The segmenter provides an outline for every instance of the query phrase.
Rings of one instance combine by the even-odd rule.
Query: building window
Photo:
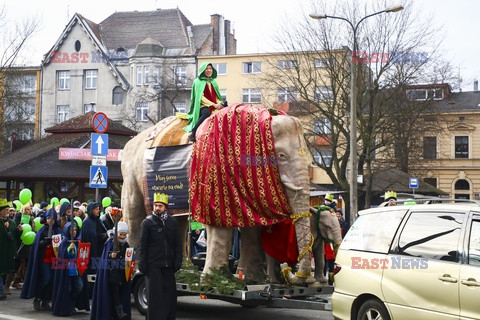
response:
[[[456,136],[455,139],[455,158],[468,158],[469,156],[469,141],[468,136]]]
[[[331,123],[329,119],[327,118],[316,118],[315,120],[314,118],[313,128],[313,132],[318,135],[323,135],[332,133],[331,132]]]
[[[223,101],[226,101],[227,97],[227,90],[225,89],[220,89],[219,92],[220,90],[220,94],[221,96]]]
[[[468,181],[463,179],[459,179],[455,184],[455,190],[470,190],[470,185]]]
[[[439,88],[440,89],[419,89],[407,90],[406,93],[409,100],[423,101],[429,99],[438,100],[442,100],[444,96],[443,93],[443,89]]]
[[[314,59],[314,66],[317,68],[326,68],[333,65],[333,59],[331,58],[318,58]]]
[[[186,103],[184,102],[176,102],[175,104],[174,102],[173,115],[177,114],[175,113],[177,112],[182,113],[186,113]]]
[[[123,104],[124,96],[125,92],[121,86],[117,86],[113,89],[112,100],[112,104],[117,105],[121,105]]]
[[[33,128],[23,128],[19,130],[17,135],[17,139],[25,141],[28,140],[32,140],[34,137],[34,132]]]
[[[331,150],[314,150],[313,152],[313,156],[316,163],[320,165],[325,167],[329,167],[331,166],[332,158],[332,154]]]
[[[58,71],[58,89],[61,90],[69,90],[70,88],[70,71]]]
[[[85,89],[96,89],[97,87],[97,80],[98,70],[86,70],[85,73]]]
[[[144,81],[146,85],[151,81],[150,76],[150,67],[148,66],[144,66]]]
[[[57,123],[60,123],[64,121],[69,119],[69,105],[58,105],[57,108]]]
[[[143,100],[140,100],[135,103],[136,108],[136,120],[139,121],[148,121],[148,102]]]
[[[277,67],[281,69],[285,69],[294,68],[298,67],[298,64],[296,60],[279,60],[277,63]]]
[[[227,64],[225,63],[212,63],[212,65],[217,71],[217,75],[226,75],[227,73]]]
[[[142,85],[143,81],[142,80],[143,71],[143,67],[139,66],[137,66],[136,71],[137,69],[136,76],[136,85],[138,86]]]
[[[245,62],[241,65],[243,65],[243,73],[246,74],[250,74],[261,73],[261,62]]]
[[[96,112],[96,104],[84,104],[84,113],[88,113],[88,112],[92,111]]]
[[[423,155],[424,159],[436,159],[437,157],[437,141],[436,137],[424,137],[424,142]]]
[[[260,89],[243,89],[242,92],[242,103],[260,103],[261,101],[261,93]]]
[[[463,179],[460,179],[455,182],[454,188],[455,192],[454,198],[457,199],[466,199],[466,200],[470,199],[470,184],[467,180]]]
[[[424,178],[423,181],[434,187],[437,187],[437,178]]]
[[[296,92],[295,88],[279,88],[277,92],[277,101],[280,102],[289,102],[296,101],[297,99],[297,90]]]
[[[327,102],[332,100],[333,98],[333,91],[331,87],[332,86],[321,86],[315,88],[314,100],[317,102]]]
[[[186,72],[186,67],[184,66],[177,66],[174,68],[175,84],[180,85],[186,85],[187,81]]]
[[[158,85],[159,84],[159,80],[160,68],[158,67],[153,67],[153,81],[154,85]]]
[[[36,76],[30,75],[26,75],[28,76],[23,76],[20,78],[19,85],[19,91],[23,93],[30,94],[34,93],[36,90]]]

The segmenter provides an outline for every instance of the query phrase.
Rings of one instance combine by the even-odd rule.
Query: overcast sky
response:
[[[272,36],[275,32],[275,27],[286,17],[293,22],[303,17],[302,12],[311,12],[312,3],[333,2],[334,0],[192,0],[120,0],[112,1],[90,0],[59,0],[55,1],[47,0],[6,0],[6,8],[9,18],[17,21],[26,17],[38,15],[41,19],[43,25],[31,43],[31,49],[27,63],[34,65],[39,65],[43,56],[53,45],[74,13],[77,12],[94,22],[99,23],[116,11],[145,11],[160,8],[164,9],[179,8],[193,24],[208,24],[210,20],[210,15],[216,13],[223,15],[226,19],[230,20],[235,31],[238,46],[237,53],[251,53],[272,51]],[[446,31],[443,47],[447,57],[455,65],[459,65],[458,69],[464,81],[462,87],[464,91],[471,91],[473,87],[473,80],[480,76],[480,42],[476,33],[480,31],[480,20],[477,16],[480,12],[480,1],[474,0],[414,0],[415,7],[427,18],[429,11],[435,15],[435,24],[444,26]],[[402,3],[402,0],[392,0],[392,4]]]

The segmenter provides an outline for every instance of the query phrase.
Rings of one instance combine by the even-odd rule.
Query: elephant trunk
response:
[[[311,283],[315,281],[312,275],[311,259],[312,257],[312,248],[314,240],[311,230],[311,225],[310,220],[311,214],[309,210],[309,199],[310,193],[309,188],[303,188],[299,191],[296,191],[292,198],[290,196],[291,202],[292,213],[291,215],[295,228],[298,251],[298,271],[294,274],[289,270],[288,265],[282,264],[282,273],[287,283],[294,284],[307,283]]]

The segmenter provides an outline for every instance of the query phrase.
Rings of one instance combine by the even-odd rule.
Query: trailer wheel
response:
[[[147,295],[146,288],[145,278],[143,275],[141,278],[136,281],[133,292],[135,305],[138,311],[143,315],[145,315],[147,311],[148,307]]]

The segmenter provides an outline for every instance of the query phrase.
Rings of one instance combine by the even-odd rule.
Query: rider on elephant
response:
[[[216,79],[218,73],[211,63],[207,62],[204,62],[199,69],[198,76],[194,81],[192,87],[190,103],[190,107],[188,115],[188,125],[183,129],[186,131],[191,133],[189,137],[190,140],[195,141],[196,130],[204,120],[208,118],[214,111],[223,107],[223,102]]]

